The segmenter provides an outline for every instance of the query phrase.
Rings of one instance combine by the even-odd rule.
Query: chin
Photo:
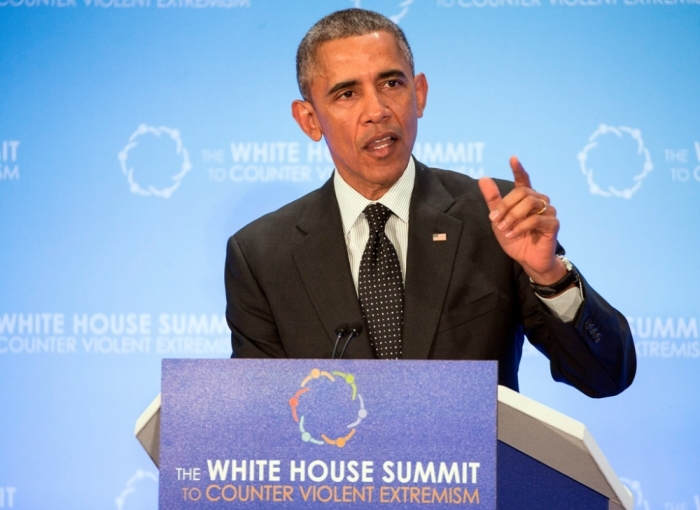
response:
[[[400,167],[392,166],[391,168],[387,168],[377,172],[375,172],[375,182],[379,184],[391,186],[402,176],[405,170],[405,165]]]

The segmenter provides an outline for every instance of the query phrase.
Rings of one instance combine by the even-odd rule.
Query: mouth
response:
[[[381,151],[391,146],[397,141],[398,137],[394,134],[383,134],[372,138],[369,142],[365,144],[365,149],[371,151]]]

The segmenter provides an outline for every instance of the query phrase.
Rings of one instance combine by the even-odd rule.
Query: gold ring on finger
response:
[[[547,202],[544,200],[540,198],[539,200],[542,202],[543,207],[534,214],[540,215],[544,213],[547,210],[548,206]]]

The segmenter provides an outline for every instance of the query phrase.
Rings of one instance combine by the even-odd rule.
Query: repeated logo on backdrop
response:
[[[640,129],[623,126],[613,126],[601,124],[592,134],[587,142],[577,156],[580,170],[586,179],[590,193],[599,197],[630,199],[642,188],[643,183],[655,168],[651,152],[645,143]],[[656,154],[656,160],[662,159],[666,163],[668,174],[672,182],[682,185],[700,185],[700,141],[693,141],[683,148],[665,148],[662,155]]]
[[[158,474],[147,470],[138,469],[134,474],[127,482],[124,488],[115,500],[117,510],[132,510],[151,508],[157,508],[157,496]]]
[[[157,127],[141,124],[131,136],[127,144],[118,154],[122,172],[126,177],[130,192],[144,196],[153,196],[168,198],[179,188],[182,180],[192,167],[188,150],[184,147],[179,130],[163,126]]]
[[[581,170],[587,180],[590,193],[608,198],[613,197],[630,199],[641,186],[644,179],[654,168],[649,151],[645,146],[640,130],[623,126],[617,127],[601,124],[591,136],[588,142],[579,154],[578,158]]]

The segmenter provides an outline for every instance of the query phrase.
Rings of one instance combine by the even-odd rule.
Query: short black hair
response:
[[[399,26],[388,18],[376,12],[357,8],[352,8],[334,12],[319,20],[307,33],[298,46],[296,58],[296,69],[298,86],[304,100],[310,100],[310,74],[316,62],[316,53],[318,48],[322,43],[333,40],[355,36],[359,36],[378,31],[385,31],[393,35],[400,50],[410,66],[411,73],[415,74],[413,55],[410,46],[404,33]]]

